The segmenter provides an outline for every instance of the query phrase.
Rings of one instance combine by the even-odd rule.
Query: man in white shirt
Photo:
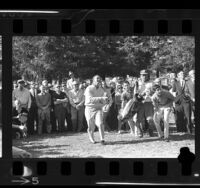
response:
[[[71,71],[69,71],[69,75],[70,79],[68,80],[67,81],[67,89],[69,90],[73,89],[73,83],[75,80],[75,76],[73,72]]]
[[[30,91],[28,89],[24,88],[24,86],[25,82],[22,80],[18,80],[18,88],[14,89],[13,93],[12,94],[13,107],[18,111],[19,114],[22,108],[23,108],[29,111],[29,110],[31,106],[31,98]]]
[[[88,132],[89,138],[92,143],[96,143],[94,139],[95,124],[98,127],[100,136],[101,144],[105,144],[104,138],[104,134],[103,115],[103,111],[102,109],[105,104],[108,103],[108,97],[105,96],[105,92],[104,91],[101,87],[101,82],[102,80],[100,76],[99,75],[95,75],[93,78],[93,82],[92,85],[88,86],[85,91],[85,115],[88,126]]]
[[[69,91],[68,96],[69,96],[69,100],[71,105],[71,117],[73,129],[73,131],[77,131],[76,130],[79,132],[83,129],[83,125],[84,109],[84,103],[85,99],[84,94],[84,90],[80,89],[79,88],[79,83],[78,81],[74,81],[73,84],[73,89]]]

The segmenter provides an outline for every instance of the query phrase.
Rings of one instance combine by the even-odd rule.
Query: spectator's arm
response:
[[[174,81],[172,84],[172,92],[176,92],[176,83]]]
[[[75,109],[76,107],[76,105],[73,101],[72,95],[69,91],[69,101],[72,107],[73,106]]]
[[[165,107],[169,107],[173,106],[173,101],[174,103],[175,97],[169,92],[165,92],[166,97],[169,99],[167,105],[166,103]]]
[[[158,108],[159,105],[155,95],[153,95],[152,98],[152,103],[154,107],[154,108]]]
[[[30,92],[28,92],[28,109],[30,109],[32,101],[31,98]]]
[[[16,97],[15,96],[15,91],[13,89],[12,96],[12,101],[13,107],[17,106],[15,104]]]
[[[186,82],[184,90],[185,94],[189,96],[191,99],[191,94],[189,88],[188,87],[188,83]]]
[[[171,93],[167,91],[166,94],[167,98],[169,98],[172,102],[176,99],[175,98]]]
[[[121,102],[122,100],[121,104],[121,108],[124,109],[125,105],[125,97],[122,93],[121,98]]]
[[[81,107],[83,105],[85,101],[85,96],[83,92],[82,95],[81,102],[79,104]]]

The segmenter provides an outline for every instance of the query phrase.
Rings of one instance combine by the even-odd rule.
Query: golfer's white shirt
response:
[[[87,87],[85,91],[85,105],[86,107],[90,107],[98,109],[101,109],[106,103],[106,101],[101,97],[103,97],[105,92],[104,91],[101,87],[97,88],[93,85],[91,85]]]

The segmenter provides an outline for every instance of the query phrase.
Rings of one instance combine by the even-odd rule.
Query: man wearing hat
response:
[[[163,136],[165,140],[168,141],[169,141],[169,116],[171,109],[173,106],[174,96],[168,91],[164,90],[159,86],[161,85],[154,85],[153,89],[155,92],[152,97],[153,104],[154,108],[154,123],[155,123],[159,138],[163,138]],[[160,123],[161,119],[163,119],[164,125],[164,136],[163,134],[162,130],[161,132]]]
[[[144,131],[145,129],[148,132],[149,136],[153,136],[153,132],[152,129],[153,129],[151,120],[148,118],[146,117],[153,116],[153,112],[151,110],[151,112],[148,110],[153,108],[151,103],[144,100],[142,104],[141,102],[141,109],[137,115],[138,116],[137,121],[141,122]],[[148,74],[147,70],[141,70],[140,73],[140,77],[138,83],[136,81],[136,86],[138,85],[138,88],[136,90],[137,93],[139,93],[139,95],[145,97],[147,89],[148,90],[152,87],[152,83],[150,82],[149,81],[149,72]],[[137,133],[137,130],[136,131]]]
[[[154,85],[160,85],[161,88],[168,91],[169,89],[169,87],[165,85],[162,85],[161,80],[161,78],[156,78],[154,81]]]
[[[77,131],[79,132],[83,129],[83,125],[84,109],[84,105],[85,99],[84,94],[84,90],[80,89],[79,86],[79,82],[75,80],[73,83],[73,89],[69,91],[69,99],[71,106],[71,113],[72,127],[73,131]]]
[[[28,89],[24,88],[24,84],[25,84],[24,80],[18,80],[17,85],[18,83],[18,87],[17,88],[13,90],[12,96],[13,106],[17,111],[17,114],[18,112],[19,114],[22,109],[23,108],[29,111],[29,110],[31,106],[31,100],[30,91]]]
[[[185,92],[186,88],[185,72],[181,71],[178,73],[178,80],[175,82],[174,83],[172,87],[172,92],[174,92],[176,93],[175,106],[175,112],[176,120],[177,132],[186,132],[190,134],[191,132],[192,125],[191,120],[191,102],[190,97],[187,96]],[[186,122],[185,120],[186,118]]]

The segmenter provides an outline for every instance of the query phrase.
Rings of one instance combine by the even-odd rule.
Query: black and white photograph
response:
[[[2,157],[2,38],[0,35],[0,157]]]
[[[12,124],[13,158],[135,158],[177,158],[182,147],[187,147],[195,154],[195,119],[194,115],[195,105],[195,37],[189,36],[14,36],[12,43],[12,78],[13,82],[12,95]]]

